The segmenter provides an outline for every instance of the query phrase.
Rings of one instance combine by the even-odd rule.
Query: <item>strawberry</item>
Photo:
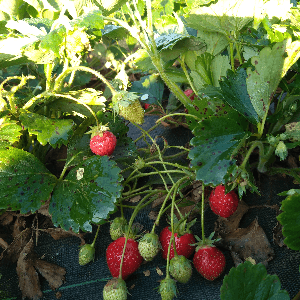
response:
[[[99,232],[100,226],[99,224],[98,227],[98,228],[93,241],[92,244],[86,244],[80,247],[81,248],[79,252],[79,264],[81,265],[85,265],[94,259],[95,251],[95,243]]]
[[[192,100],[190,101],[193,101],[195,97],[195,94],[192,89],[188,89],[184,91],[184,94]],[[186,109],[183,111],[186,113],[188,113],[188,110]]]
[[[179,226],[175,226],[175,231],[174,235],[177,254],[182,255],[188,258],[192,255],[196,246],[190,245],[195,243],[196,241],[194,237],[189,228],[197,221],[195,219],[186,226],[186,221],[182,222]],[[172,236],[172,232],[170,231],[170,227],[165,227],[161,232],[159,238],[162,248],[162,255],[164,259],[167,259],[167,254],[171,236]],[[174,256],[174,245],[172,244],[171,246],[169,259],[171,260]]]
[[[162,300],[171,300],[175,297],[177,292],[175,280],[168,276],[160,282],[159,291]]]
[[[214,233],[212,233],[210,237],[206,238],[202,241],[196,236],[197,240],[199,241],[196,250],[196,252],[193,259],[193,263],[197,271],[206,279],[212,281],[219,277],[224,270],[225,269],[226,261],[224,254],[216,247],[212,243],[217,240],[211,240]]]
[[[184,91],[184,94],[188,97],[193,101],[195,96],[195,95],[192,89],[188,89]]]
[[[82,246],[79,252],[79,264],[81,265],[85,265],[94,259],[95,252],[95,248],[90,244],[86,244]]]
[[[192,266],[190,262],[185,256],[181,255],[177,255],[172,258],[170,262],[170,266],[169,269],[170,273],[178,282],[183,283],[187,283],[191,277],[192,273]]]
[[[153,233],[146,233],[139,242],[138,248],[141,255],[146,261],[152,261],[159,251],[161,246],[160,245],[159,238],[157,234]]]
[[[127,289],[125,281],[119,278],[113,278],[104,286],[103,293],[103,300],[126,300],[127,298]]]
[[[144,107],[145,110],[149,108],[150,106],[150,104],[146,103],[145,102]]]
[[[102,123],[98,126],[92,127],[92,130],[86,133],[92,133],[91,139],[90,142],[90,148],[93,153],[97,155],[103,156],[106,155],[111,156],[116,146],[117,141],[116,136],[111,132],[106,130],[110,129],[106,126],[102,126]]]
[[[112,239],[112,240],[116,240],[123,235],[125,231],[124,226],[127,225],[127,220],[123,217],[116,217],[112,222],[110,226],[110,235]]]
[[[219,185],[212,191],[209,199],[209,203],[211,208],[214,213],[222,217],[227,218],[233,214],[237,209],[239,201],[238,197],[234,191],[228,192],[230,193],[225,194],[225,188],[223,185]]]
[[[143,259],[139,252],[138,247],[138,242],[131,238],[128,238],[122,266],[122,278],[125,279],[130,275],[136,271],[140,266],[143,261]],[[106,256],[107,264],[111,273],[114,278],[119,276],[120,265],[124,246],[125,241],[125,237],[120,237],[109,245],[106,251]]]
[[[136,100],[128,106],[124,107],[126,106],[119,105],[119,114],[125,118],[125,119],[131,121],[129,122],[134,122],[138,124],[143,124],[144,122],[144,111],[141,105],[139,100]]]

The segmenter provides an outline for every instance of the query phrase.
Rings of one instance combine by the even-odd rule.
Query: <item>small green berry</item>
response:
[[[167,277],[160,282],[159,291],[162,300],[173,300],[173,299],[176,295],[176,284],[175,280],[169,277]]]
[[[185,256],[181,255],[180,255],[172,258],[170,262],[170,266],[169,270],[171,275],[179,282],[182,283],[187,283],[191,277],[192,273],[192,266],[190,262]]]
[[[139,242],[138,248],[141,255],[146,261],[152,261],[153,259],[158,253],[161,247],[160,244],[158,235],[154,233],[146,233],[141,239]]]
[[[103,293],[103,300],[127,300],[127,289],[126,284],[124,280],[120,278],[113,278],[104,286]]]
[[[82,246],[79,252],[79,264],[81,265],[85,265],[92,261],[94,258],[95,252],[95,248],[90,244],[86,244]]]
[[[125,218],[121,217],[118,217],[114,219],[110,226],[110,233],[112,240],[116,240],[122,236],[124,235],[125,229],[124,228],[126,224],[127,226],[127,221]]]

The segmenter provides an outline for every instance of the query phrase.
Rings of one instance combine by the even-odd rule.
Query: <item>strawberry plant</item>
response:
[[[204,202],[204,188],[209,185],[213,190],[208,200],[211,210],[222,218],[230,218],[239,208],[239,200],[247,191],[259,193],[254,177],[254,173],[273,174],[280,173],[290,175],[299,183],[299,168],[288,169],[272,165],[276,159],[286,160],[290,151],[299,146],[299,60],[300,55],[299,26],[299,6],[292,5],[289,0],[249,1],[244,0],[194,1],[127,0],[106,1],[57,1],[56,9],[46,1],[20,1],[19,9],[6,0],[0,14],[0,56],[1,68],[0,103],[0,205],[2,211],[18,211],[22,214],[36,213],[45,203],[54,225],[75,232],[92,230],[92,224],[100,225],[108,221],[110,215],[120,209],[121,217],[112,222],[109,232],[113,241],[106,250],[107,265],[113,277],[103,289],[103,299],[128,299],[125,279],[138,270],[143,260],[152,261],[160,250],[166,262],[165,276],[157,289],[163,299],[172,299],[178,294],[176,282],[187,283],[192,273],[192,267],[187,259],[193,255],[193,266],[208,281],[220,279],[226,265],[224,255],[210,238],[205,238]],[[255,298],[259,293],[274,297],[287,295],[275,282],[277,277],[267,275],[261,264],[253,265],[245,261],[225,275],[220,299],[235,299],[236,295]],[[299,251],[299,190],[292,190],[281,194],[286,196],[277,219],[283,227],[284,242],[289,248]],[[188,223],[189,214],[181,214],[180,206],[185,200],[182,191],[196,181],[202,182],[201,202],[196,206],[200,210],[202,238],[197,244],[190,230],[196,219]],[[165,121],[191,129],[193,137],[188,146],[169,146],[166,138],[159,136],[152,138],[149,132]],[[150,233],[146,233],[139,241],[134,240],[131,232],[134,219],[139,211],[161,197],[159,211]],[[62,168],[52,173],[48,157],[57,149],[66,150]],[[79,265],[84,265],[94,259],[95,241],[82,247],[79,254]],[[97,57],[88,64],[88,55],[91,50],[105,57],[104,67],[113,71],[94,70],[91,66],[97,64]],[[141,126],[149,112],[162,116],[148,132]],[[134,141],[127,137],[128,128],[124,122],[131,123],[143,134]],[[169,226],[163,229],[158,236],[155,232],[163,215],[170,210]],[[139,188],[137,180],[155,176],[164,189],[156,189],[154,179]],[[100,91],[88,85],[92,77],[106,86]],[[125,205],[123,201],[135,197],[140,197],[138,205]],[[184,155],[191,161],[188,166],[173,161]],[[133,209],[128,226],[123,211],[124,207]],[[135,142],[143,138],[148,146],[138,150]],[[182,151],[177,154],[168,156],[165,151],[173,147]],[[130,55],[116,41],[123,39],[127,42]],[[166,86],[170,93],[167,103],[162,103]],[[158,138],[163,138],[163,150],[157,143]]]

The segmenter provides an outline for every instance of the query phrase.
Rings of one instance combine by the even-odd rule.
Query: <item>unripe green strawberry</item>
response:
[[[146,261],[151,261],[158,253],[161,247],[160,244],[158,235],[154,233],[146,233],[139,242],[138,248],[141,255]]]
[[[127,289],[126,284],[124,280],[120,278],[113,278],[104,286],[103,293],[103,300],[127,300]]]
[[[125,225],[127,225],[127,220],[123,217],[118,217],[114,219],[110,226],[110,233],[112,240],[116,240],[120,237],[123,236],[124,232],[125,228],[124,230]]]
[[[169,277],[167,277],[160,282],[159,291],[162,300],[171,300],[175,297],[177,292],[176,289],[176,284],[175,280]]]
[[[170,273],[178,282],[183,283],[187,283],[191,277],[192,273],[192,266],[190,262],[185,256],[181,255],[172,258],[170,262],[170,266],[169,269]]]
[[[143,124],[144,122],[144,112],[143,108],[142,108],[139,100],[135,100],[133,103],[126,107],[119,105],[119,114],[125,118],[125,119],[131,121],[129,122],[134,122],[138,124]]]
[[[85,265],[92,261],[94,258],[95,253],[95,249],[93,245],[91,244],[86,244],[82,246],[79,252],[79,264],[81,265]]]

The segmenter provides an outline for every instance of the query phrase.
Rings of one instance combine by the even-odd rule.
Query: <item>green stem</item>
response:
[[[185,53],[184,53],[181,58],[182,59],[178,59],[179,63],[180,63],[185,75],[186,76],[190,86],[195,94],[196,96],[197,94],[197,92],[195,87],[190,77],[186,68],[184,60],[185,60]]]
[[[46,90],[51,90],[52,86],[52,73],[54,66],[54,64],[50,63],[45,65],[45,69],[44,69],[46,80]]]
[[[97,119],[96,115],[92,109],[86,104],[80,100],[69,95],[65,94],[55,94],[57,93],[53,94],[53,96],[57,97],[66,98],[74,101],[78,103],[79,103],[88,109],[95,119],[97,126],[99,127],[98,119]]]
[[[234,62],[233,49],[233,44],[231,41],[229,44],[230,48],[230,52],[231,66],[232,71],[235,72]]]
[[[83,71],[88,72],[94,75],[105,83],[108,87],[113,95],[115,95],[117,92],[107,79],[102,75],[98,72],[90,68],[82,66],[73,66],[75,67],[70,67],[65,70],[57,77],[53,90],[56,91],[60,90],[61,89],[63,84],[63,80],[68,76],[68,74],[73,72],[74,71]]]
[[[125,252],[128,239],[129,234],[132,227],[133,222],[136,216],[141,209],[142,203],[151,196],[151,193],[150,193],[142,199],[136,207],[132,214],[129,222],[127,231],[125,235],[125,241],[123,250],[121,260],[119,274],[119,278],[122,278],[122,268]]]
[[[240,48],[238,43],[235,43],[237,53],[240,64],[243,64],[242,58],[240,52]]]
[[[266,164],[269,160],[273,154],[276,148],[275,146],[270,145],[268,150],[266,154],[265,155],[261,155],[260,153],[259,162],[257,169],[259,172],[264,173],[267,171]],[[261,149],[260,152],[261,154]]]
[[[203,182],[202,183],[202,196],[201,211],[201,221],[202,237],[202,241],[206,240],[205,239],[204,223],[204,202],[205,186]]]
[[[93,241],[91,245],[93,248],[95,245],[95,243],[100,229],[100,225],[98,225],[97,231]]]
[[[180,115],[185,116],[192,117],[199,121],[200,121],[202,120],[197,117],[197,116],[189,114],[181,113],[175,113],[171,114],[164,116],[157,120],[156,119],[156,123],[160,122],[166,118],[171,117],[176,115]]]
[[[164,210],[165,205],[166,207],[166,203],[172,192],[176,186],[177,185],[179,186],[181,183],[187,179],[188,179],[188,176],[184,176],[184,177],[180,179],[172,186],[170,190],[168,190],[168,194],[167,194],[161,207],[159,213],[155,222],[153,226],[154,228],[157,225],[159,225],[159,221],[162,215],[165,211]]]
[[[245,169],[247,163],[250,157],[250,156],[255,148],[258,147],[259,147],[260,153],[260,155],[263,155],[264,153],[264,147],[261,141],[255,141],[251,146],[246,155],[243,162],[240,166],[241,169]]]

